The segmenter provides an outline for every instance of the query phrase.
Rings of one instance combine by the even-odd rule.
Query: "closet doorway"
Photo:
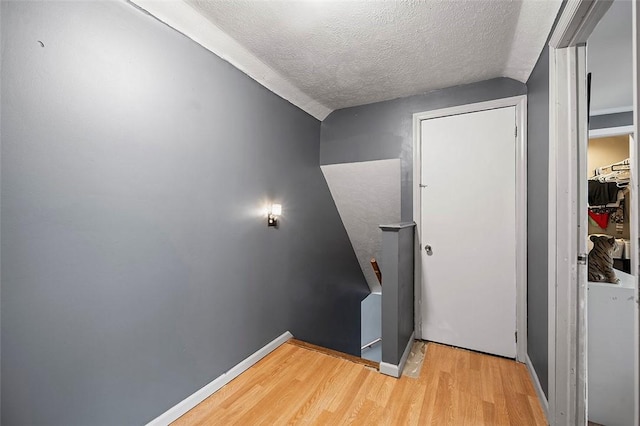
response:
[[[417,224],[416,271],[416,333],[419,338],[524,361],[526,350],[526,157],[525,135],[526,97],[520,96],[414,115],[414,219]]]
[[[621,426],[634,424],[634,379],[638,372],[635,363],[635,346],[634,324],[637,275],[637,237],[638,215],[636,146],[633,140],[633,57],[632,3],[615,0],[589,36],[586,44],[587,84],[589,129],[586,153],[587,197],[586,251],[587,255],[586,310],[586,349],[587,419],[590,424]]]
[[[587,414],[590,424],[617,425],[634,425],[634,320],[637,265],[632,259],[637,259],[638,221],[637,182],[635,174],[636,152],[633,136],[633,126],[618,128],[590,130],[587,151],[588,196],[588,234],[587,331]]]

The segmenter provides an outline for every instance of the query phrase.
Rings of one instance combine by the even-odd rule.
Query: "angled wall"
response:
[[[386,223],[394,223],[400,221],[400,186],[401,182],[400,163],[398,159],[384,160],[326,165],[321,166],[324,175],[341,218],[351,242],[363,273],[372,292],[379,292],[381,288],[370,262],[371,258],[375,258],[380,262],[382,253],[381,246],[382,233],[378,225]]]
[[[485,81],[431,91],[424,94],[333,111],[321,124],[321,137],[320,160],[322,165],[397,158],[401,159],[401,221],[413,221],[412,185],[413,180],[413,113],[427,111],[525,94],[527,90],[524,84],[508,78],[498,78]]]
[[[360,302],[369,291],[318,164],[320,123],[193,42],[125,2],[2,2],[1,161],[1,244],[2,424],[72,425],[146,423],[197,390],[288,329],[298,338],[343,351],[360,354]],[[261,209],[269,199],[284,205],[279,229],[267,228]]]

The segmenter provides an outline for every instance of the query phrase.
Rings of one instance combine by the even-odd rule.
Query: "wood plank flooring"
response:
[[[424,362],[419,379],[404,377],[397,379],[382,375],[370,367],[289,343],[286,343],[176,421],[173,425],[271,425],[294,424],[335,425],[347,424],[370,425],[519,425],[547,425],[546,421],[525,366],[514,361],[432,343],[428,344]]]
[[[370,367],[376,370],[380,369],[379,368],[379,363],[369,360],[344,353],[319,346],[308,343],[294,338],[292,338],[286,343],[298,346],[303,348],[308,349],[351,361],[355,363]]]

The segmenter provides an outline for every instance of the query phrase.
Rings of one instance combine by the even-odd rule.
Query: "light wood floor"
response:
[[[424,363],[418,379],[404,377],[397,379],[382,375],[369,367],[292,344],[286,343],[176,421],[174,425],[265,425],[298,424],[336,425],[345,424],[376,425],[519,425],[546,425],[545,418],[524,365],[509,360],[432,343],[428,344]]]

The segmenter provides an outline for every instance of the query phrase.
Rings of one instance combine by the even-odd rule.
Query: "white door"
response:
[[[422,277],[422,335],[423,339],[513,358],[516,356],[516,196],[516,111],[514,106],[426,120],[421,122],[421,245]]]

